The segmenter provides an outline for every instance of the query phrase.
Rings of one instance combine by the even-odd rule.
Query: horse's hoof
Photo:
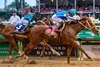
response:
[[[43,55],[39,56],[42,57],[43,57]]]
[[[15,62],[11,61],[4,61],[1,63],[6,63],[7,65],[7,63],[11,64]]]
[[[27,64],[36,64],[36,61],[32,60]]]
[[[11,64],[15,62],[11,61],[8,61],[8,63],[10,63]]]
[[[17,56],[15,57],[16,59],[20,57],[22,56]]]
[[[58,52],[53,52],[53,54],[57,54],[55,55],[60,56],[60,53]]]

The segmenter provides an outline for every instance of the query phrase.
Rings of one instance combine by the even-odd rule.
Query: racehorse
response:
[[[85,29],[87,29],[93,32],[94,33],[99,33],[98,29],[96,27],[92,21],[91,21],[89,17],[82,17],[81,19],[76,21],[72,21],[64,22],[63,24],[64,26],[61,32],[60,31],[60,36],[62,45],[64,45],[68,47],[67,50],[67,56],[68,60],[67,58],[67,63],[70,63],[70,54],[72,50],[72,47],[74,47],[78,49],[85,54],[88,58],[92,60],[92,58],[78,45],[76,41],[77,41],[76,35],[82,30]],[[49,43],[54,42],[52,43],[59,44],[58,38],[54,39],[56,38],[47,37],[45,34],[45,32],[48,27],[43,25],[39,25],[41,26],[32,27],[32,29],[30,30],[25,31],[24,33],[19,33],[23,35],[28,35],[28,38],[30,41],[28,45],[25,49],[24,51],[26,52],[23,54],[27,55],[27,62],[29,62],[28,54],[31,50],[35,48],[36,44],[37,44],[45,40]]]
[[[4,36],[4,38],[8,40],[11,45],[10,44],[9,51],[9,58],[11,59],[12,58],[11,53],[12,55],[12,51],[13,49],[20,53],[18,48],[16,46],[16,40],[18,40],[24,42],[24,41],[29,42],[29,40],[28,40],[26,35],[21,35],[13,34],[15,35],[11,34],[10,33],[10,32],[15,31],[15,27],[16,25],[15,24],[11,24],[7,26],[5,26],[1,21],[0,23],[0,34]],[[48,19],[44,18],[46,19],[43,19],[43,20],[36,23],[36,25],[44,25],[44,24],[48,26],[49,25],[51,25],[50,22],[48,24]],[[49,47],[52,51],[58,55],[60,54],[56,52],[52,47],[45,43],[45,45],[44,44],[44,42],[39,43],[43,46],[45,46],[47,45],[47,47]],[[31,29],[31,28],[30,27],[30,29]]]

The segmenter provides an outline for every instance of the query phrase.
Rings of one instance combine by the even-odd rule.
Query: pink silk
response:
[[[49,27],[46,31],[46,33],[52,35],[56,35],[55,31],[56,27],[57,26],[53,25],[51,30]]]

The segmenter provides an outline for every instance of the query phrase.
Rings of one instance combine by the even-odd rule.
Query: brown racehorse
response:
[[[60,37],[61,39],[62,45],[64,45],[68,47],[67,52],[68,61],[66,62],[70,63],[70,55],[72,48],[73,47],[77,48],[78,49],[85,54],[88,58],[92,60],[92,58],[78,45],[76,41],[77,41],[76,35],[82,30],[85,29],[91,30],[93,33],[98,33],[99,31],[98,30],[90,19],[89,17],[84,17],[79,20],[77,21],[72,22],[74,21],[65,22],[64,25],[64,27],[60,33]],[[49,41],[47,42],[52,42],[56,44],[59,44],[58,39],[59,38],[53,39],[55,38],[47,37],[45,34],[45,30],[49,27],[42,25],[34,27],[30,30],[28,30],[23,33],[20,34],[28,35],[28,37],[30,41],[28,45],[25,49],[25,54],[28,55],[29,52],[33,49],[35,48],[36,44],[37,44],[45,40]],[[28,56],[27,57],[27,63],[29,60]],[[72,47],[70,47],[71,45]]]
[[[11,58],[12,51],[13,49],[17,51],[18,53],[19,50],[16,46],[16,40],[18,40],[24,42],[24,41],[29,42],[29,38],[28,40],[26,35],[16,35],[18,34],[13,35],[9,33],[15,31],[15,26],[17,25],[11,24],[7,26],[5,26],[1,21],[0,26],[0,34],[4,36],[6,40],[7,39],[8,40],[11,45],[10,44],[9,51],[9,56],[11,60],[12,56]],[[36,23],[36,25],[48,25],[46,26],[50,25],[51,25],[51,24],[50,20],[45,18],[44,20],[43,18],[43,20]],[[49,47],[52,51],[58,55],[60,54],[56,52],[52,47],[45,43],[46,45],[44,45],[44,42],[39,43],[43,46],[44,46],[48,45],[46,46]],[[30,27],[30,29],[31,29],[31,28]]]

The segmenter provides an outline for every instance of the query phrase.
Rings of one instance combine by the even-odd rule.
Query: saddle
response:
[[[49,36],[50,38],[50,36],[55,38],[60,37],[60,31],[61,33],[64,28],[65,24],[64,23],[60,23],[58,26],[52,25],[50,28],[49,26],[45,32],[45,34]]]

